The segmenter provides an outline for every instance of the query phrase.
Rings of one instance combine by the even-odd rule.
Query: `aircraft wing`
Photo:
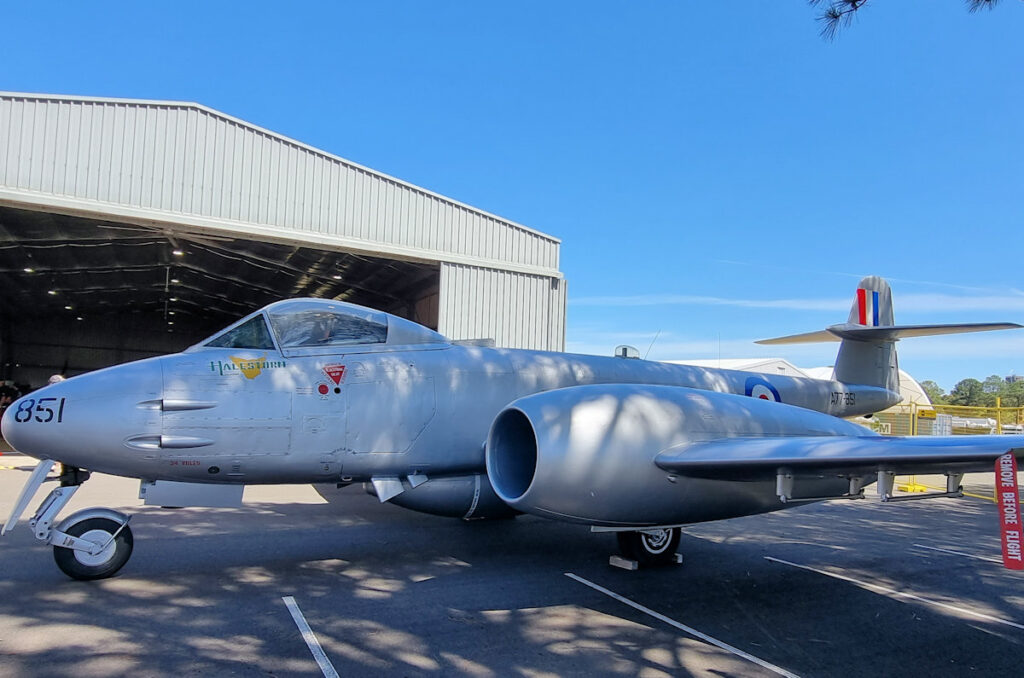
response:
[[[889,471],[899,474],[956,473],[992,471],[996,458],[1012,450],[1019,461],[1024,457],[1024,435],[985,435],[978,436],[938,437],[827,436],[737,437],[682,444],[665,450],[655,457],[656,466],[679,475],[709,479],[748,481],[774,478],[780,470],[798,477],[857,476]]]

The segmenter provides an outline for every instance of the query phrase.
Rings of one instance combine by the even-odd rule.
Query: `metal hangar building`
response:
[[[305,296],[339,299],[380,309],[420,322],[456,340],[493,339],[498,346],[564,351],[566,283],[559,269],[560,240],[194,103],[0,93],[0,378],[38,386],[54,373],[70,374],[184,348],[254,309],[281,298]]]

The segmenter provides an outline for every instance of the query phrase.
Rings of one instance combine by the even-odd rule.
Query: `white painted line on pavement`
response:
[[[292,596],[286,596],[282,598],[301,633],[304,640],[321,670],[326,678],[339,678],[339,675],[324,652],[314,633],[307,622],[298,605]]]
[[[631,607],[680,630],[715,646],[787,678],[799,678],[797,675],[743,651],[722,641],[716,639],[695,629],[667,617],[601,586],[572,573],[565,573],[566,576]]]
[[[997,558],[988,557],[975,555],[955,550],[929,546],[914,543],[913,546],[921,549],[925,549],[939,552],[961,556],[997,564],[1002,566],[1002,560]]]
[[[900,591],[869,582],[865,582],[846,576],[768,556],[764,556],[766,560],[813,572],[830,577],[848,582],[872,592],[878,592],[898,598],[906,598],[929,605],[958,612],[978,618],[1024,630],[1024,625],[1013,621],[996,617],[939,601],[930,600],[913,594]]]

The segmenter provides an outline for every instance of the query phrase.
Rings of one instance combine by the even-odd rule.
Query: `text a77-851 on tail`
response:
[[[963,472],[988,470],[999,456],[1024,449],[1024,436],[883,437],[843,418],[874,413],[900,402],[895,344],[899,338],[1020,327],[1014,324],[895,326],[890,288],[880,277],[862,279],[848,321],[817,333],[780,338],[773,342],[840,341],[833,379],[819,380],[627,359],[460,345],[429,329],[392,315],[338,301],[296,298],[271,304],[183,352],[93,371],[41,389],[11,404],[2,420],[2,434],[17,451],[40,459],[3,529],[12,530],[57,461],[59,484],[47,495],[29,522],[37,538],[53,546],[55,561],[71,578],[94,579],[111,576],[127,562],[134,544],[127,514],[107,508],[84,509],[58,521],[58,514],[92,471],[138,478],[145,503],[180,506],[238,506],[245,484],[362,483],[380,499],[409,509],[465,519],[503,517],[523,512],[617,532],[623,555],[647,565],[673,559],[682,525],[773,511],[820,499],[861,497],[865,486],[876,482],[883,501],[892,498],[893,473],[945,473],[949,478],[947,496],[957,495]]]

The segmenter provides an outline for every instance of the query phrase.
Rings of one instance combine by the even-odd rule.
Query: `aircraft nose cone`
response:
[[[4,412],[0,425],[0,436],[10,445],[17,450],[19,449],[16,443],[20,438],[18,429],[15,425],[15,418],[20,410],[18,408],[26,398],[21,398],[10,405]]]
[[[0,426],[5,440],[18,452],[41,459],[52,459],[76,466],[102,471],[106,468],[117,468],[116,462],[130,461],[138,453],[124,444],[125,439],[134,435],[159,434],[159,408],[149,404],[162,398],[162,371],[159,362],[150,360],[113,367],[80,376],[37,390],[12,403],[4,414]]]
[[[37,454],[41,447],[33,442],[37,439],[49,437],[40,434],[43,427],[49,428],[59,426],[63,419],[62,406],[66,404],[66,398],[60,395],[45,397],[55,389],[51,387],[20,398],[11,404],[4,413],[0,426],[4,440],[13,448],[19,452],[39,458],[47,458],[45,454]]]

